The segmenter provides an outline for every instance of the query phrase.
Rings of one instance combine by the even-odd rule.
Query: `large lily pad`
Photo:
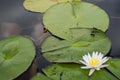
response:
[[[120,79],[120,59],[112,59],[109,64],[108,69]]]
[[[35,54],[35,48],[33,42],[29,39],[25,37],[17,36],[15,37],[8,38],[6,39],[0,40],[0,80],[12,80],[18,76],[22,73],[27,70],[27,69],[31,64],[34,58]]]
[[[102,53],[106,54],[110,50],[111,44],[110,40],[108,38],[105,34],[104,32],[94,29],[71,29],[72,35],[72,39],[68,40],[60,40],[56,38],[51,36],[46,39],[42,45],[42,52],[44,57],[48,60],[52,62],[74,62],[78,63],[80,59],[81,59],[83,55],[87,54],[89,51],[90,55],[93,51],[103,52]],[[94,34],[93,32],[94,30]]]
[[[84,2],[68,2],[66,3],[61,3],[54,6],[46,11],[43,17],[43,21],[45,26],[49,31],[55,35],[60,37],[64,39],[70,39],[72,35],[70,31],[70,28],[95,28],[99,29],[103,31],[106,31],[108,29],[109,21],[108,14],[107,16],[106,12],[97,6],[90,3]]]
[[[50,7],[58,3],[72,1],[81,1],[79,0],[25,0],[23,6],[24,4],[24,7],[28,10],[35,12],[44,12]]]
[[[88,76],[88,74],[89,70],[82,70],[80,67],[80,65],[74,64],[55,64],[53,65],[48,67],[44,69],[43,70],[43,71],[47,77],[48,77],[53,80],[117,80],[117,79],[113,77],[113,76],[103,69],[102,69],[99,71],[95,71],[93,75],[92,76]],[[39,75],[39,79],[35,79],[37,80],[40,80],[41,77]]]

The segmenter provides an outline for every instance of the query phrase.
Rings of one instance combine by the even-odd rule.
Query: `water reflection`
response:
[[[20,34],[21,27],[17,24],[16,23],[4,22],[5,23],[1,23],[0,32],[1,32],[0,37],[3,38],[7,38],[7,37],[16,35]]]

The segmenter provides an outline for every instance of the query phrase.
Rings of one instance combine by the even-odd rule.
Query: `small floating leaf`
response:
[[[44,69],[43,70],[43,71],[47,77],[51,78],[53,80],[118,80],[115,78],[103,69],[102,69],[99,71],[95,71],[95,72],[92,76],[88,76],[88,74],[89,70],[83,70],[79,67],[81,66],[77,64],[55,64],[53,65],[48,67]],[[37,80],[41,79],[39,78],[40,79],[35,79]]]
[[[13,37],[2,40],[0,40],[0,80],[12,80],[21,74],[28,69],[28,68],[31,64],[35,56],[35,48],[33,42],[29,39],[25,37],[19,36],[15,36],[17,37]]]
[[[50,7],[58,3],[72,1],[81,1],[79,0],[25,0],[23,6],[24,4],[24,7],[28,10],[35,12],[44,12]]]
[[[80,59],[81,59],[83,55],[89,53],[87,52],[92,53],[94,51],[102,52],[102,53],[106,54],[110,50],[111,44],[110,40],[108,38],[105,34],[104,32],[97,30],[95,30],[94,35],[91,35],[91,34],[93,30],[94,29],[71,29],[72,35],[72,39],[68,40],[60,40],[56,38],[51,36],[46,39],[42,45],[42,52],[44,57],[48,60],[52,62],[74,62],[78,63]]]
[[[43,17],[43,22],[46,27],[49,31],[55,35],[64,39],[70,39],[72,35],[70,31],[70,28],[95,28],[99,29],[103,31],[106,31],[108,27],[109,23],[109,19],[108,16],[105,11],[100,8],[97,6],[90,3],[84,2],[68,2],[66,3],[61,3],[52,7],[46,11]]]

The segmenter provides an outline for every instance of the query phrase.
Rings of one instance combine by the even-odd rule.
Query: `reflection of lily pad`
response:
[[[105,54],[110,50],[111,43],[107,36],[102,32],[98,30],[97,30],[91,29],[71,29],[72,35],[72,39],[68,40],[60,40],[51,36],[46,39],[42,45],[42,52],[44,57],[48,60],[52,62],[76,62],[78,63],[80,59],[81,59],[83,55],[89,53],[87,52],[93,53],[91,52],[96,51],[101,52]],[[91,35],[91,32],[93,32],[93,30],[94,30],[94,34],[93,33]]]
[[[28,10],[36,12],[44,12],[50,7],[53,5],[54,5],[61,2],[74,1],[81,1],[79,0],[25,0],[24,5],[24,7]]]
[[[69,29],[72,28],[94,28],[92,27],[99,29],[103,31],[106,31],[108,27],[109,21],[109,20],[108,16],[105,11],[98,7],[90,3],[84,2],[68,2],[66,3],[62,3],[54,6],[46,11],[43,17],[43,20],[44,24],[49,31],[55,35],[60,37],[64,39],[67,39],[71,38],[71,34]]]
[[[0,60],[0,80],[12,80],[18,76],[22,73],[27,70],[27,69],[31,64],[34,58],[35,54],[35,49],[34,45],[32,41],[25,37],[17,36],[18,37],[13,37],[5,39],[0,41],[0,58],[3,58],[1,59]]]
[[[110,66],[109,64],[108,69],[120,79],[120,59],[113,59],[112,61],[111,59]]]
[[[106,71],[102,69],[99,71],[95,71],[95,72],[92,76],[88,76],[88,71],[90,70],[82,70],[80,67],[80,65],[74,64],[57,64],[50,66],[47,68],[43,69],[43,71],[47,77],[53,80],[118,80],[115,78]],[[35,80],[41,80],[39,79],[41,78],[37,79]]]

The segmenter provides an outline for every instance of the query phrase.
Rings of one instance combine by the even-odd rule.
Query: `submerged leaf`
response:
[[[74,62],[78,63],[81,58],[82,60],[82,56],[88,53],[89,51],[90,55],[93,51],[96,51],[101,52],[105,54],[110,50],[111,44],[110,40],[109,39],[105,34],[105,33],[102,32],[98,30],[94,30],[94,34],[91,32],[93,32],[93,29],[71,29],[72,35],[72,39],[68,40],[60,40],[56,38],[51,36],[46,39],[42,45],[42,52],[44,57],[48,60],[52,62]],[[92,36],[91,34],[92,33]]]
[[[24,4],[24,7],[28,10],[35,12],[44,12],[50,7],[58,3],[72,1],[81,1],[79,0],[25,0],[23,6]]]
[[[84,2],[68,2],[66,3],[61,3],[59,4],[54,6],[46,11],[43,17],[43,20],[44,24],[49,31],[55,35],[64,39],[70,40],[68,39],[70,39],[72,35],[70,31],[71,28],[95,28],[99,29],[103,31],[106,31],[108,27],[109,23],[109,18],[105,11],[100,8],[97,6],[90,3]]]
[[[28,69],[28,68],[31,64],[35,56],[35,48],[33,42],[29,39],[25,37],[19,36],[15,36],[17,37],[13,37],[2,40],[0,40],[0,80],[12,80],[21,74]]]
[[[92,76],[88,76],[88,72],[90,71],[86,70],[83,70],[79,67],[81,66],[77,64],[55,64],[53,65],[48,67],[44,69],[43,70],[43,71],[47,77],[52,79],[53,80],[118,80],[115,78],[103,69],[102,69],[99,71],[95,71],[95,72]],[[35,80],[39,80],[41,77],[38,79]]]

